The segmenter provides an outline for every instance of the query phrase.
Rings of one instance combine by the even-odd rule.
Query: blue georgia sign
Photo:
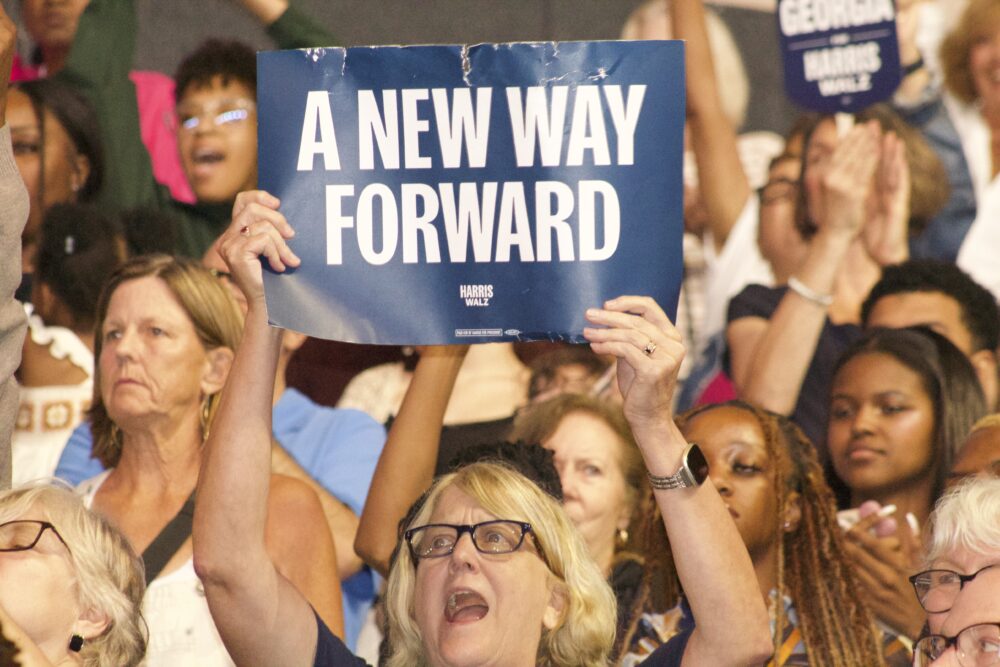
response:
[[[259,53],[258,58],[259,184],[282,200],[281,210],[297,232],[291,244],[303,265],[283,275],[265,273],[268,313],[272,323],[323,338],[374,344],[430,344],[524,340],[581,340],[585,309],[620,294],[652,295],[673,317],[682,276],[682,154],[685,111],[683,45],[679,42],[568,42],[406,47],[332,48]]]
[[[793,101],[805,108],[823,113],[854,112],[891,97],[900,83],[900,69],[895,20],[894,0],[779,0],[777,10],[780,44],[784,66],[786,92]]]

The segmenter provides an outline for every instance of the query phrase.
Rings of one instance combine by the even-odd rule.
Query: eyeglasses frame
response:
[[[930,659],[937,660],[945,652],[950,648],[954,647],[958,650],[957,646],[961,635],[970,629],[981,626],[992,626],[998,628],[998,634],[1000,634],[1000,622],[987,622],[983,623],[975,623],[964,628],[955,635],[951,637],[941,634],[929,634],[919,639],[913,646],[913,653],[915,659],[920,644],[931,638],[942,638],[945,642],[944,649],[936,656]],[[999,658],[994,664],[1000,664]],[[958,661],[962,662],[960,656]]]
[[[951,610],[950,605],[947,609],[935,610],[927,609],[918,591],[916,582],[918,578],[932,572],[947,572],[956,576],[959,580],[959,593],[963,590],[965,585],[976,578],[982,572],[991,568],[1000,567],[1000,563],[993,563],[982,568],[971,574],[966,575],[944,568],[933,568],[916,573],[908,578],[913,588],[918,601],[923,609],[929,613],[944,613]]]
[[[540,555],[545,560],[541,547],[530,523],[516,520],[500,519],[494,519],[473,524],[458,524],[436,523],[426,524],[407,529],[404,533],[404,537],[415,565],[422,560],[430,558],[442,558],[452,554],[463,534],[468,533],[471,541],[477,552],[489,555],[501,555],[517,552],[523,544],[526,535],[531,534]],[[513,524],[521,527],[521,536],[516,546],[509,551],[495,552],[483,550],[478,544],[474,536],[474,531],[482,526],[498,523]],[[413,535],[422,530],[435,527],[444,527],[456,530],[456,538],[449,551],[445,553],[428,556],[418,556],[412,541]]]
[[[19,519],[6,522],[0,524],[0,529],[12,524],[23,523],[29,523],[41,526],[35,538],[30,545],[14,548],[4,548],[0,547],[0,553],[15,552],[32,550],[36,546],[47,529],[51,530],[63,545],[70,551],[69,546],[53,524],[47,521],[26,519]]]

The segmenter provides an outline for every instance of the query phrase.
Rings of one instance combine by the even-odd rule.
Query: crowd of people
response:
[[[288,379],[306,336],[268,325],[262,265],[279,274],[301,265],[279,199],[257,188],[256,65],[252,48],[213,38],[183,59],[175,77],[131,70],[135,5],[129,0],[21,0],[21,17],[36,49],[31,60],[15,57],[16,26],[0,8],[0,281],[0,444],[0,548],[0,667],[243,666],[736,666],[755,665],[1000,667],[1000,236],[993,212],[1000,203],[1000,0],[897,0],[901,85],[891,99],[848,117],[804,113],[781,140],[756,142],[756,161],[745,159],[746,72],[725,25],[698,0],[649,0],[636,7],[622,38],[686,40],[685,280],[674,320],[648,295],[621,295],[586,310],[585,346],[554,343],[425,346],[356,374],[337,400],[315,401]],[[282,48],[325,46],[336,39],[287,0],[239,0]]]

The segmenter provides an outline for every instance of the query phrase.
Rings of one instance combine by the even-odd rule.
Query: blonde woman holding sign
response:
[[[612,640],[615,607],[609,590],[559,506],[518,475],[492,466],[479,465],[440,480],[409,521],[389,579],[388,603],[392,665],[603,665]],[[216,621],[231,653],[242,664],[280,664],[294,667],[360,664],[326,629],[304,599],[277,573],[263,549],[264,514],[270,453],[269,404],[281,331],[268,328],[260,258],[264,257],[278,273],[301,263],[285,242],[293,233],[273,197],[260,191],[240,194],[222,249],[234,279],[249,299],[246,329],[207,449],[195,519],[195,556]],[[666,647],[648,665],[743,665],[765,660],[771,650],[767,620],[749,558],[715,489],[702,483],[705,471],[672,422],[671,402],[683,349],[678,334],[659,307],[647,297],[622,297],[586,313],[595,328],[584,330],[597,352],[619,357],[618,377],[626,412],[651,475],[665,489],[656,493],[669,535],[673,535],[678,569],[701,625],[682,644]]]

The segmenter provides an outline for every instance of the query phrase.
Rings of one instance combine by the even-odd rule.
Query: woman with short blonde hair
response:
[[[145,587],[143,565],[121,533],[102,517],[87,510],[78,496],[68,489],[40,483],[0,493],[0,563],[12,553],[28,555],[46,567],[46,576],[18,576],[19,569],[0,568],[0,605],[27,636],[54,663],[76,654],[85,667],[129,667],[139,664],[145,653],[146,643],[145,625],[139,612]],[[59,576],[63,561],[70,566],[65,588],[73,592],[75,599],[47,596],[43,587],[49,576]],[[57,622],[73,607],[78,611],[78,621],[61,632]],[[61,647],[61,654],[53,655],[49,646]],[[45,609],[28,608],[42,603]],[[45,622],[41,623],[38,613],[44,614]]]
[[[550,572],[550,585],[565,602],[564,612],[556,628],[543,633],[538,652],[538,665],[568,665],[591,666],[606,665],[615,634],[615,603],[612,591],[588,552],[585,544],[559,504],[522,475],[503,465],[492,463],[475,463],[439,478],[424,498],[409,527],[422,526],[430,522],[443,492],[449,488],[456,488],[473,499],[486,511],[498,517],[513,517],[531,524],[531,534],[537,542],[539,553]],[[404,667],[420,663],[424,648],[420,630],[411,614],[414,604],[417,564],[405,541],[401,541],[388,581],[387,604],[389,615],[389,639],[394,651],[388,662],[389,667]]]

